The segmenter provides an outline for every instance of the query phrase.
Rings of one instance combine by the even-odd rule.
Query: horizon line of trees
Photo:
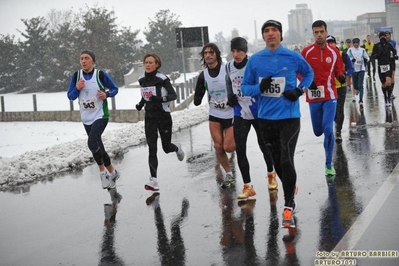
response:
[[[71,11],[61,11],[51,10],[47,17],[37,17],[30,19],[21,19],[27,29],[20,34],[27,40],[16,40],[14,35],[0,35],[0,93],[21,92],[29,93],[36,92],[53,92],[66,91],[69,85],[71,77],[80,67],[79,58],[80,52],[86,49],[92,50],[96,56],[96,63],[95,68],[107,71],[118,86],[122,86],[124,82],[124,75],[132,69],[134,62],[141,61],[146,53],[155,52],[161,57],[162,61],[161,71],[165,74],[183,70],[181,50],[176,47],[175,29],[182,25],[177,16],[168,10],[160,10],[155,15],[155,19],[150,21],[147,29],[143,32],[147,41],[145,45],[138,37],[139,30],[132,31],[130,27],[117,28],[115,13],[104,8],[96,7],[90,7],[86,5],[86,9],[81,9],[76,15]],[[184,47],[184,56],[186,60],[191,56],[190,49]]]

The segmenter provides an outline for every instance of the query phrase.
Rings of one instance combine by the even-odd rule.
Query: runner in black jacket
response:
[[[391,52],[396,58],[397,56],[396,50],[394,48],[386,39],[385,33],[381,32],[379,35],[380,41],[379,43],[375,44],[373,49],[372,56],[372,60],[377,59],[378,67],[378,72],[380,80],[382,84],[382,89],[385,99],[386,106],[389,107],[391,106],[392,83],[392,70],[390,66],[390,62]]]
[[[158,71],[161,66],[161,58],[155,53],[145,54],[143,61],[145,68],[145,73],[139,77],[139,82],[141,89],[142,99],[136,106],[136,108],[139,112],[145,105],[145,134],[149,151],[149,166],[151,175],[150,182],[145,185],[145,189],[155,191],[159,190],[157,175],[158,162],[157,155],[157,146],[158,132],[161,137],[162,147],[165,153],[176,152],[177,157],[181,162],[184,158],[184,153],[180,144],[176,143],[175,144],[171,143],[172,131],[172,124],[173,126],[169,105],[169,101],[174,101],[177,97],[176,93],[167,76]]]

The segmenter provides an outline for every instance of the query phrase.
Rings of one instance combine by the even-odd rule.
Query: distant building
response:
[[[383,27],[387,26],[387,21],[386,12],[378,12],[374,13],[368,13],[357,16],[357,26],[355,32],[355,36],[362,40],[362,39],[366,39],[366,35],[371,35],[373,43],[374,42],[378,42],[378,34],[375,34],[374,31],[375,28]]]
[[[299,44],[306,44],[311,42],[313,34],[312,33],[312,28],[311,26],[313,22],[313,18],[312,11],[308,8],[307,4],[296,4],[296,9],[290,10],[288,16],[289,35],[296,35],[294,39],[298,40],[294,43]]]
[[[327,30],[329,34],[335,37],[337,42],[345,41],[348,37],[352,39],[355,32],[356,27],[357,23],[355,20],[342,21],[338,20],[334,20],[332,21],[326,21],[327,26]]]
[[[386,14],[387,25],[385,26],[390,26],[393,28],[393,32],[392,39],[399,41],[399,0],[385,0],[385,4]]]

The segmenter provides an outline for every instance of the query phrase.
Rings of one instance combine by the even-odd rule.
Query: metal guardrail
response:
[[[73,102],[70,100],[70,110],[64,111],[37,111],[37,99],[35,93],[33,96],[33,111],[7,112],[5,110],[4,96],[0,96],[1,109],[0,122],[27,121],[62,121],[81,122],[80,112],[78,110],[74,110]],[[186,109],[193,99],[194,95],[194,84],[196,84],[196,78],[188,80],[185,87],[183,83],[179,84],[174,84],[178,99],[170,103],[171,112]],[[144,111],[130,110],[116,110],[115,98],[111,98],[110,118],[109,122],[130,123],[135,123],[144,119]],[[187,98],[185,88],[188,88],[189,95]]]

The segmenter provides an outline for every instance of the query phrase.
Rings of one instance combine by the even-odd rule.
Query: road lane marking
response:
[[[343,250],[352,250],[358,242],[386,200],[389,196],[393,189],[399,182],[399,164],[398,164],[371,200],[367,206],[364,210],[358,217],[355,222],[350,228],[339,242],[335,247],[333,251],[335,252],[339,252]]]

